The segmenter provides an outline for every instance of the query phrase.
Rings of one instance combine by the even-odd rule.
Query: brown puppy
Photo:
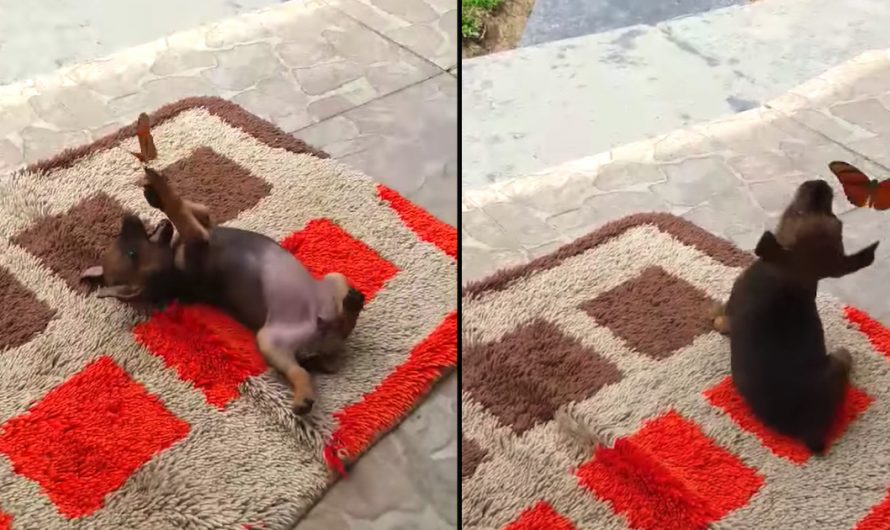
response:
[[[845,255],[842,238],[842,223],[832,212],[833,193],[829,185],[820,179],[802,183],[782,216],[775,235],[768,231],[763,234],[755,250],[758,259],[741,274],[734,284],[724,311],[717,315],[714,322],[715,330],[729,334],[731,347],[731,370],[735,387],[758,419],[778,432],[799,439],[815,454],[822,454],[826,446],[826,436],[844,396],[851,366],[851,357],[845,350],[827,354],[822,325],[815,300],[819,280],[830,277],[838,278],[864,268],[873,262],[877,242],[853,255]]]
[[[207,207],[179,197],[162,174],[146,167],[145,197],[151,205],[163,211],[169,220],[163,222],[149,234],[141,220],[133,215],[124,217],[120,235],[103,256],[101,264],[85,271],[82,277],[101,284],[97,294],[127,300],[163,302],[173,299],[210,304],[222,309],[256,333],[258,347],[269,364],[286,376],[294,389],[293,408],[298,413],[308,412],[316,399],[307,366],[331,370],[346,338],[352,333],[364,303],[363,295],[350,287],[342,274],[332,273],[316,281],[300,262],[273,240],[257,233],[225,227],[213,227]]]

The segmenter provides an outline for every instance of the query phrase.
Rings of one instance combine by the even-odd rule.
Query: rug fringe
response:
[[[339,456],[337,451],[334,446],[335,442],[332,441],[331,444],[325,447],[323,453],[324,458],[329,469],[335,470],[340,476],[345,478],[347,475],[343,461]],[[339,447],[339,442],[335,444]]]
[[[364,395],[362,399],[333,414],[337,427],[325,447],[324,456],[330,468],[339,471],[343,476],[343,457],[353,461],[377,439],[396,425],[420,400],[447,371],[455,366],[457,359],[457,313],[453,312],[448,314],[434,331],[413,348],[406,361],[389,374],[373,391]]]

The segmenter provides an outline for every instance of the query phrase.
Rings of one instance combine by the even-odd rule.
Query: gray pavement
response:
[[[0,176],[20,166],[93,139],[133,121],[137,114],[187,96],[216,95],[228,98],[399,191],[450,224],[457,220],[457,81],[453,72],[457,59],[457,0],[311,0],[284,3],[176,33],[95,60],[67,65],[52,72],[0,86]],[[346,480],[339,481],[298,526],[299,530],[322,529],[419,528],[434,530],[456,527],[457,507],[457,399],[456,377],[452,376],[437,388],[407,420],[360,459]],[[0,72],[9,64],[0,41]]]
[[[657,2],[646,0],[537,0],[525,26],[520,45],[527,46],[592,34],[635,25],[653,25],[663,21],[705,12],[718,8],[744,3],[749,0],[672,0]]]
[[[464,282],[480,278],[508,264],[522,262],[551,251],[609,221],[630,214],[651,211],[665,211],[679,215],[750,250],[764,229],[773,227],[797,183],[819,176],[833,185],[836,191],[835,211],[845,223],[845,238],[848,250],[858,249],[876,240],[882,240],[874,265],[844,279],[823,281],[823,287],[843,301],[863,309],[886,324],[890,324],[890,231],[890,214],[852,207],[843,196],[839,185],[826,166],[833,160],[849,161],[877,180],[890,178],[890,59],[890,51],[865,53],[766,103],[766,106],[628,144],[560,165],[526,178],[510,179],[464,192],[462,211],[462,266]]]
[[[762,0],[653,23],[644,17],[628,17],[622,21],[598,20],[611,29],[579,37],[462,61],[462,179],[465,189],[481,187],[499,180],[527,176],[561,163],[602,152],[618,146],[758,106],[822,72],[865,51],[890,47],[890,4],[879,0],[850,0],[841,7],[829,0]],[[600,2],[568,2],[593,10]]]
[[[203,0],[199,2],[181,2],[177,0],[128,0],[124,2],[109,2],[102,0],[40,0],[25,2],[14,0],[0,0],[0,85],[51,73],[61,67],[99,58],[136,45],[162,38],[169,34],[276,4],[278,0]]]

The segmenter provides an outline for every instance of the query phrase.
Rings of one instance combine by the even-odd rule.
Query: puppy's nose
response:
[[[804,182],[801,186],[802,188],[811,193],[820,195],[824,194],[831,195],[833,194],[833,190],[829,184],[825,181],[821,179],[815,179]]]
[[[348,310],[353,311],[357,311],[362,310],[365,302],[365,298],[363,294],[359,291],[351,287],[350,287],[346,297],[344,301],[344,307]]]

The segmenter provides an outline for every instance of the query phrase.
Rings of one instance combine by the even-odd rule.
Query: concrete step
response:
[[[849,0],[841,9],[832,0],[772,0],[739,6],[733,6],[651,25],[638,25],[509,51],[462,62],[463,161],[462,178],[466,189],[511,177],[530,174],[551,166],[710,119],[755,107],[828,69],[867,50],[890,48],[890,5],[882,0]]]

